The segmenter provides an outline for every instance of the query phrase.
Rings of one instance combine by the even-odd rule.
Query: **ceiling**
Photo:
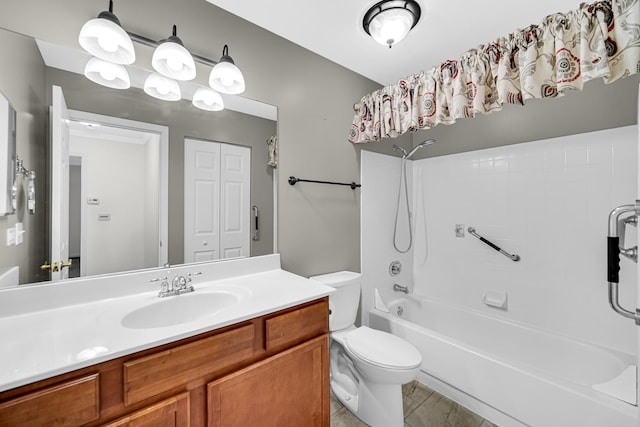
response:
[[[466,51],[527,26],[540,23],[545,16],[558,12],[567,12],[578,8],[581,2],[577,0],[538,0],[534,1],[512,0],[417,0],[422,10],[422,15],[417,25],[404,40],[390,49],[377,43],[365,33],[362,27],[364,13],[379,0],[321,0],[311,1],[289,0],[244,0],[207,0],[207,1],[309,50],[383,85],[395,84],[400,79],[423,70],[428,70],[448,59],[456,59]]]

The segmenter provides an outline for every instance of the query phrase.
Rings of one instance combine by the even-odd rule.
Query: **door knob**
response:
[[[40,267],[40,269],[44,271],[48,270],[54,272],[58,272],[60,264],[58,262],[54,262],[51,264],[48,263],[48,261],[45,261]]]

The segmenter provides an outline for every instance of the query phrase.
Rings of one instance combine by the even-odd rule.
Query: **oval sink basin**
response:
[[[158,301],[137,309],[127,314],[122,320],[122,325],[127,328],[134,329],[142,329],[166,327],[194,321],[216,314],[223,310],[236,304],[241,300],[240,296],[230,292],[221,291],[207,292],[199,292],[197,290],[191,293],[157,299]]]

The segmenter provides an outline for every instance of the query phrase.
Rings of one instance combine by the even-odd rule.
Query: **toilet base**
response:
[[[354,396],[338,384],[332,381],[331,388],[337,399],[351,412],[358,418],[367,424],[372,427],[404,427],[404,417],[401,385],[397,384],[383,384],[367,383],[361,380],[358,385],[358,393]]]

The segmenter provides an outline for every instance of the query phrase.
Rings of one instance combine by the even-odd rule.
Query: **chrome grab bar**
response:
[[[252,236],[252,240],[256,241],[259,240],[259,211],[257,206],[253,204],[252,208],[254,220],[254,231]]]
[[[495,244],[476,233],[475,227],[468,227],[468,231],[469,233],[497,251],[509,258],[513,261],[516,262],[520,260],[520,256],[516,254],[510,254]]]
[[[636,225],[638,215],[640,215],[640,200],[636,200],[635,204],[623,205],[613,209],[609,215],[607,246],[607,267],[609,304],[614,311],[623,316],[634,320],[636,325],[640,325],[640,310],[631,311],[624,308],[620,305],[618,295],[618,290],[620,263],[620,255],[623,255],[637,263],[637,246],[627,249],[620,247],[622,241],[623,245],[626,226],[627,224]],[[628,217],[619,219],[625,213],[633,213]]]

